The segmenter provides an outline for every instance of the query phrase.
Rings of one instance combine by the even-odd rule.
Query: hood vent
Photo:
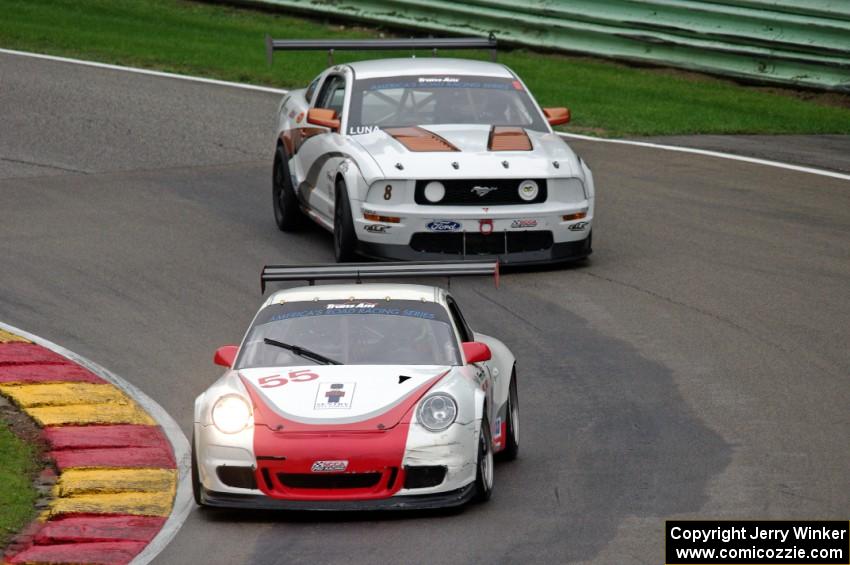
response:
[[[403,127],[387,128],[383,130],[403,145],[410,151],[417,152],[455,152],[460,150],[440,136],[423,128],[422,127]]]
[[[519,127],[512,127],[492,126],[488,142],[488,150],[493,151],[532,151],[532,146],[531,141],[524,129]]]

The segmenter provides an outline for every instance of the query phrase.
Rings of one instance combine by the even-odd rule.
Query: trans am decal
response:
[[[441,78],[437,77],[421,77],[417,79],[419,83],[425,83],[429,84],[438,83],[457,83],[460,79],[452,77],[445,77]]]
[[[372,302],[354,300],[349,302],[329,301],[294,302],[282,304],[273,304],[266,307],[258,316],[257,325],[299,318],[325,316],[368,315],[377,315],[411,317],[433,320],[449,324],[448,314],[440,305],[433,303],[424,303],[419,301],[399,300]]]
[[[327,310],[342,309],[367,308],[373,308],[378,304],[374,303],[359,302],[359,303],[327,304],[326,307]]]
[[[462,80],[459,78],[445,77],[441,78],[437,77],[420,77],[416,79],[406,80],[394,80],[391,82],[379,82],[368,85],[366,89],[368,91],[418,88],[459,88],[464,89],[468,88],[477,89],[508,90],[514,89],[510,81],[496,78],[486,81],[475,78]],[[369,80],[360,82],[371,82]]]

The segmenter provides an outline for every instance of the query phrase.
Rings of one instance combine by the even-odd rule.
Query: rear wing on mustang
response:
[[[261,293],[265,292],[266,282],[307,281],[312,286],[318,280],[354,280],[360,284],[363,278],[370,279],[387,279],[433,277],[447,277],[477,275],[493,275],[497,288],[499,281],[499,262],[443,262],[435,261],[433,262],[400,262],[366,263],[322,264],[293,266],[287,265],[269,265],[264,267],[261,273]]]
[[[274,51],[297,50],[328,50],[328,66],[333,65],[333,53],[338,50],[402,50],[425,49],[431,50],[435,56],[438,49],[488,49],[492,60],[496,62],[497,46],[497,40],[492,32],[488,38],[473,37],[457,38],[418,38],[402,39],[326,40],[283,40],[273,39],[267,34],[265,40],[268,65],[272,63]]]

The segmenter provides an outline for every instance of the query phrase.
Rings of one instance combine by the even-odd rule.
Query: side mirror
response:
[[[479,342],[463,342],[462,345],[464,353],[467,363],[476,363],[490,360],[492,356],[490,349],[486,344]]]
[[[238,346],[234,345],[226,345],[218,348],[215,353],[214,358],[214,364],[221,366],[228,368],[231,368],[235,360],[238,349]]]
[[[544,115],[545,115],[549,124],[553,126],[567,124],[571,118],[571,114],[569,109],[564,107],[555,107],[553,108],[543,108]]]
[[[340,126],[340,121],[335,110],[322,108],[313,108],[308,110],[307,118],[307,122],[311,124],[329,128],[334,131],[338,131]]]

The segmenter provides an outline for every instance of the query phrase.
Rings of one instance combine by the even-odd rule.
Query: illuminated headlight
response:
[[[536,182],[532,180],[526,180],[521,182],[519,186],[518,191],[520,198],[525,201],[532,201],[538,196],[539,192],[539,188]]]
[[[436,203],[442,200],[445,195],[445,186],[441,183],[437,181],[432,181],[427,183],[424,189],[424,196],[429,202]]]
[[[418,420],[425,428],[433,432],[443,431],[447,428],[455,421],[457,414],[457,406],[455,401],[451,396],[442,393],[438,393],[430,396],[420,403],[418,411]]]
[[[223,433],[228,434],[232,434],[237,433],[245,429],[251,422],[252,415],[250,406],[241,396],[235,395],[226,395],[218,399],[212,409],[212,421],[216,428]]]

